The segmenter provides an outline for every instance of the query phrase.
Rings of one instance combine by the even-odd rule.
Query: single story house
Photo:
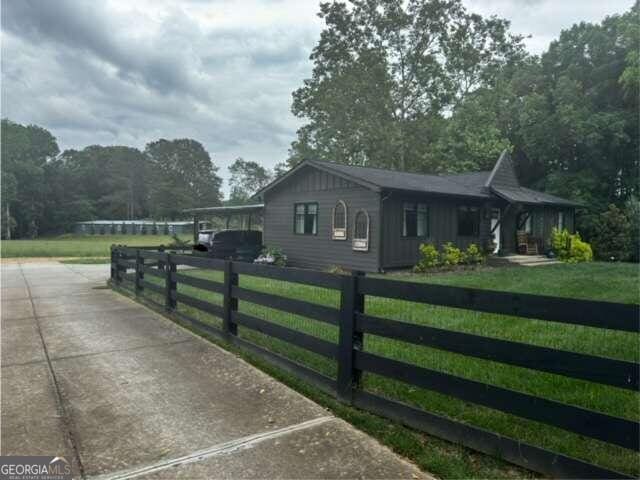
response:
[[[524,237],[541,253],[547,248],[552,227],[574,229],[575,202],[521,186],[509,154],[505,150],[496,163],[493,170],[455,175],[429,175],[316,161],[304,161],[262,189],[254,196],[264,201],[263,224],[263,241],[266,246],[282,248],[291,266],[323,269],[333,265],[371,272],[416,265],[419,258],[419,244],[432,243],[437,247],[448,241],[463,249],[472,243],[500,254],[516,253]]]

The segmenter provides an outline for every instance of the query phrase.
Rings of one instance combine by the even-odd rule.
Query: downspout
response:
[[[384,223],[384,216],[383,212],[384,206],[384,201],[391,197],[392,193],[393,192],[389,192],[385,197],[381,191],[379,198],[380,198],[379,205],[379,218],[378,251],[378,269],[379,273],[384,273],[383,259],[384,259],[383,253],[384,247],[383,239]]]

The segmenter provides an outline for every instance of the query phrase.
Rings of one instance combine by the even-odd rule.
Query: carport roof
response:
[[[262,211],[264,207],[263,203],[258,204],[225,206],[206,207],[186,209],[182,212],[196,214],[200,213],[225,215],[234,214],[248,214]]]

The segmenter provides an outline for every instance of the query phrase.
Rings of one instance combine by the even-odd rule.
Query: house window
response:
[[[299,203],[294,206],[294,234],[317,235],[318,204],[317,203]]]
[[[565,222],[564,213],[563,211],[559,211],[557,215],[557,226],[558,230],[563,230],[565,227]]]
[[[368,251],[369,247],[369,239],[370,221],[368,213],[364,210],[361,210],[356,213],[354,221],[354,236],[352,245],[352,249],[358,251]]]
[[[345,202],[340,199],[335,206],[333,210],[332,221],[332,239],[337,240],[347,240],[347,208]]]
[[[425,237],[429,235],[429,214],[428,205],[421,203],[404,203],[403,208],[403,237]]]
[[[480,215],[479,207],[468,206],[458,206],[458,236],[479,236]]]

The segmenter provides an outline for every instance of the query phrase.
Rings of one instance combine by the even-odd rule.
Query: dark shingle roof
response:
[[[369,184],[382,189],[400,190],[424,193],[444,194],[488,198],[489,190],[483,187],[483,183],[477,181],[479,174],[484,173],[486,178],[487,172],[475,172],[476,179],[472,181],[471,175],[465,174],[461,176],[457,175],[449,176],[430,175],[367,167],[340,164],[327,162],[309,161],[308,163],[322,169],[342,175],[351,179]]]
[[[580,206],[577,203],[546,193],[533,190],[513,184],[518,181],[514,171],[507,176],[514,178],[510,185],[494,181],[498,167],[514,169],[506,151],[501,156],[493,170],[449,175],[432,175],[406,172],[377,168],[341,164],[329,162],[308,160],[303,162],[286,174],[265,187],[255,195],[258,197],[289,177],[292,173],[305,166],[311,166],[339,176],[366,187],[376,190],[396,190],[413,192],[460,196],[478,198],[489,198],[493,195],[497,195],[510,202],[544,205],[573,206]]]
[[[508,187],[497,186],[492,188],[492,191],[501,197],[512,203],[520,203],[544,205],[569,206],[567,207],[579,206],[580,204],[548,193],[536,191],[525,187],[518,187],[514,188]]]

